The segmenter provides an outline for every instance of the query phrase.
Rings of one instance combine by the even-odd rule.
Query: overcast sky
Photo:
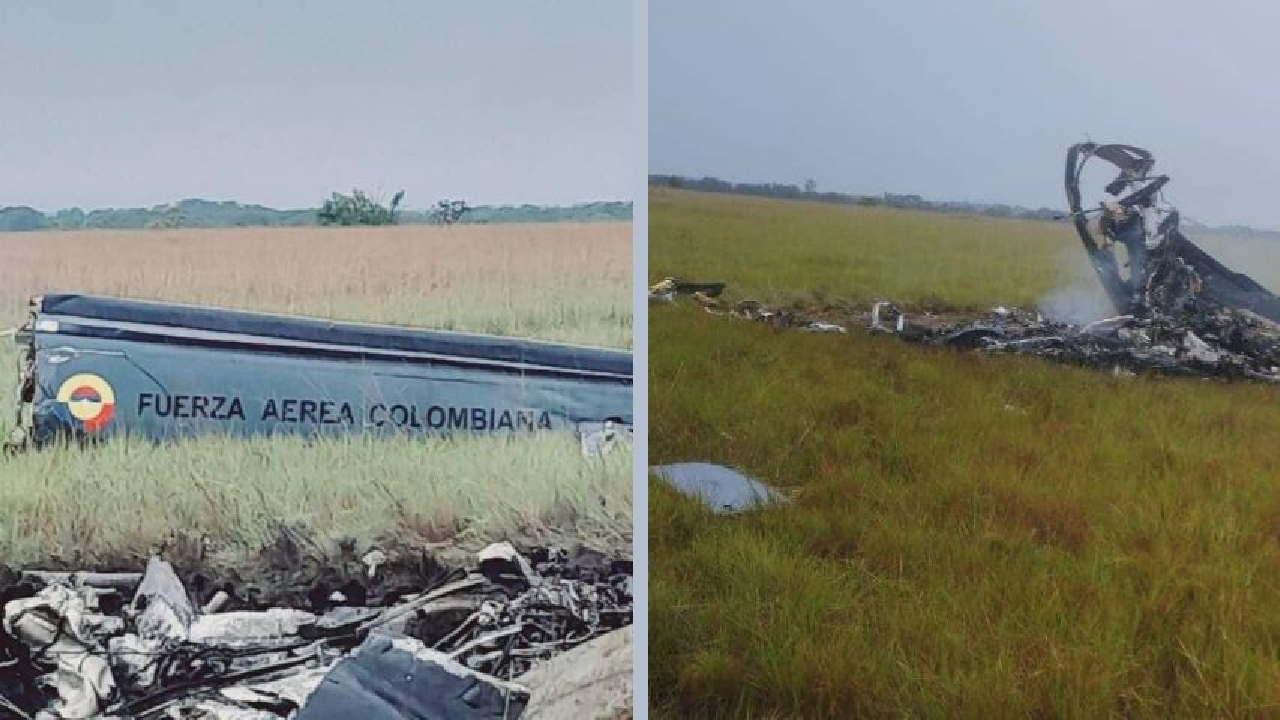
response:
[[[1063,208],[1062,171],[1066,146],[1082,140],[1136,144],[1154,152],[1157,170],[1173,176],[1166,195],[1189,218],[1280,229],[1280,54],[1276,49],[1280,2],[1050,2],[918,0],[887,1],[650,0],[650,171],[748,181],[817,182],[820,189],[858,193],[914,193],[929,197]]]
[[[632,15],[628,0],[470,1],[229,0],[195,3],[70,0],[54,3],[0,0],[0,206],[26,204],[45,210],[67,207],[149,206],[189,197],[236,200],[280,207],[314,207],[330,193],[358,187],[388,195],[403,187],[407,207],[426,207],[445,197],[484,203],[564,203],[631,198],[634,184],[632,137],[644,127],[632,117]]]

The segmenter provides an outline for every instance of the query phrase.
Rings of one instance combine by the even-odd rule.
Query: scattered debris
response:
[[[387,563],[388,559],[385,553],[379,549],[376,548],[371,550],[361,557],[361,562],[366,566],[369,579],[373,579],[377,577],[379,567]]]
[[[812,321],[800,326],[800,330],[808,332],[846,334],[847,330],[844,326],[833,323],[818,321]]]
[[[648,293],[649,303],[673,303],[676,299],[676,295],[673,279],[669,278],[650,286]]]
[[[1155,160],[1149,152],[1132,146],[1083,143],[1069,148],[1066,169],[1066,191],[1073,223],[1117,315],[1083,325],[1047,319],[1038,312],[999,305],[983,316],[964,314],[909,316],[888,301],[875,302],[867,313],[846,312],[835,318],[768,308],[755,301],[741,301],[729,308],[707,308],[710,312],[807,331],[844,332],[857,325],[917,342],[987,352],[1026,354],[1106,370],[1121,378],[1143,373],[1254,379],[1280,383],[1280,298],[1249,277],[1226,268],[1180,232],[1178,210],[1164,203],[1160,194],[1169,176],[1150,174]],[[1081,208],[1080,172],[1091,157],[1115,164],[1121,174],[1105,188],[1109,196],[1091,211]],[[1116,251],[1122,251],[1128,263],[1122,263]]]
[[[355,434],[434,436],[467,433],[488,433],[519,436],[560,429],[582,434],[608,420],[629,427],[632,416],[632,352],[493,336],[325,320],[87,295],[47,295],[31,299],[29,319],[14,336],[21,349],[17,425],[8,446],[12,449],[43,445],[59,438],[99,439],[123,433],[161,441],[208,433],[241,437],[283,434],[328,437]]]
[[[31,652],[26,661],[34,663],[47,662],[54,670],[46,679],[56,691],[59,700],[49,709],[58,717],[75,718],[93,717],[101,712],[104,706],[116,693],[117,686],[107,661],[99,652],[98,634],[110,625],[109,618],[90,611],[84,598],[65,586],[51,586],[34,597],[12,600],[6,604],[3,622],[3,632],[27,646]]]
[[[449,573],[428,588],[390,588],[379,569],[388,559],[379,549],[365,554],[358,574],[368,581],[337,595],[312,591],[310,607],[252,607],[229,583],[207,593],[217,604],[188,589],[168,562],[153,556],[143,574],[30,572],[0,576],[0,716],[59,718],[124,717],[151,719],[176,717],[346,719],[358,712],[369,718],[519,718],[535,686],[551,679],[535,672],[555,657],[561,666],[575,662],[563,653],[632,624],[631,563],[588,552],[575,556],[558,549],[537,549],[523,555],[510,543],[495,543],[479,553],[474,570]],[[581,653],[582,662],[596,662],[596,654]],[[574,677],[589,675],[591,668],[579,668]]]
[[[902,332],[905,327],[905,314],[887,301],[878,301],[873,304],[871,311],[868,327],[873,331],[892,332]],[[892,319],[894,323],[893,327],[888,327],[882,323],[882,317],[886,320]]]
[[[455,718],[520,718],[529,697],[529,689],[467,668],[447,655],[427,648],[417,639],[371,634],[353,656],[340,660],[323,679],[294,718],[298,720],[349,720],[357,717],[367,720],[398,720],[405,718],[428,720],[451,720]]]
[[[701,500],[712,510],[719,513],[729,513],[738,512],[772,502],[786,502],[787,498],[781,492],[745,475],[734,469],[710,463],[693,462],[654,466],[650,471],[681,493]]]
[[[1226,268],[1180,232],[1178,211],[1162,201],[1160,193],[1170,178],[1150,175],[1155,160],[1149,152],[1132,146],[1082,143],[1068,149],[1065,185],[1073,223],[1100,280],[1118,315],[1081,326],[1049,321],[1038,314],[998,307],[988,320],[972,321],[921,334],[926,342],[964,346],[991,352],[1026,353],[1083,365],[1122,371],[1247,378],[1280,382],[1280,299],[1250,278]],[[1108,195],[1095,210],[1082,210],[1079,184],[1082,168],[1094,156],[1110,162],[1121,172],[1106,188]],[[1127,274],[1116,256],[1117,248],[1127,257]],[[1089,216],[1099,215],[1096,227],[1091,225]]]
[[[131,610],[137,617],[136,622],[138,635],[145,640],[182,642],[188,638],[189,629],[195,618],[195,610],[182,583],[169,563],[153,556],[148,562],[147,569],[134,594]]]
[[[589,429],[584,427],[580,434],[580,444],[583,457],[599,457],[609,454],[619,447],[629,446],[633,438],[633,432],[632,428],[614,419],[608,419],[597,429]]]
[[[715,299],[721,295],[726,287],[725,282],[701,283],[682,281],[672,277],[668,277],[649,287],[649,302],[671,303],[675,301],[677,295],[691,295],[701,304],[713,304]]]
[[[515,680],[532,691],[523,716],[524,720],[559,720],[563,718],[578,720],[628,720],[632,717],[633,697],[633,628],[627,627],[606,634],[552,659]]]
[[[25,571],[21,573],[21,580],[28,582],[36,582],[46,585],[60,584],[78,588],[84,586],[99,588],[110,588],[123,591],[136,587],[143,578],[143,573],[126,572],[122,573],[70,572]]]

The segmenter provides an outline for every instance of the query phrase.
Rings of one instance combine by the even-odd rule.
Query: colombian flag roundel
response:
[[[104,428],[113,415],[115,406],[115,396],[112,387],[102,378],[94,374],[82,373],[71,376],[60,385],[56,400],[66,406],[72,417],[82,422],[84,431],[91,433],[98,432]]]

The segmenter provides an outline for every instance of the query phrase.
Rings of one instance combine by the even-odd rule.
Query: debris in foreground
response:
[[[419,640],[374,633],[370,636],[353,656],[340,661],[312,693],[296,716],[296,720],[349,720],[354,717],[370,720],[398,720],[402,718],[422,718],[427,719],[520,717],[531,693],[525,687],[474,671],[455,661],[448,655],[425,647]]]
[[[1000,306],[984,316],[907,314],[888,301],[875,302],[869,312],[841,312],[834,318],[768,308],[749,300],[731,306],[704,305],[708,312],[815,332],[842,332],[855,326],[897,335],[911,341],[986,352],[1028,354],[1117,373],[1153,373],[1199,377],[1245,378],[1280,383],[1280,298],[1249,277],[1224,266],[1180,232],[1178,211],[1160,198],[1169,176],[1151,174],[1155,159],[1148,151],[1128,145],[1083,143],[1069,148],[1066,169],[1066,189],[1072,220],[1116,315],[1084,325],[1054,321],[1036,312]],[[1079,180],[1084,165],[1094,157],[1114,164],[1121,172],[1106,188],[1108,195],[1096,209],[1083,210]]]
[[[519,436],[545,431],[602,432],[603,424],[632,425],[632,356],[630,352],[521,339],[381,325],[363,324],[107,297],[59,294],[33,298],[29,318],[14,337],[21,348],[17,425],[11,447],[39,446],[61,437],[95,439],[124,434],[163,441],[206,433],[229,436],[292,435],[331,437],[357,433],[410,436],[485,433]]]
[[[581,433],[579,437],[580,447],[582,455],[588,458],[601,457],[609,454],[616,449],[629,446],[633,439],[633,429],[611,420],[606,420],[598,430],[587,430]]]
[[[725,288],[725,283],[716,282],[708,283],[699,283],[680,280],[672,277],[668,277],[649,287],[649,302],[667,303],[674,302],[677,295],[690,295],[703,304],[711,302],[722,294]]]
[[[597,638],[557,657],[518,677],[517,681],[532,690],[523,720],[559,720],[566,717],[575,720],[631,720],[633,704],[633,628],[629,626]]]
[[[524,679],[539,683],[554,681],[543,668],[555,658],[560,668],[573,662],[565,651],[612,636],[632,623],[630,562],[571,558],[564,551],[541,549],[522,556],[510,543],[497,543],[480,552],[474,571],[453,573],[430,588],[384,588],[375,564],[367,588],[315,597],[309,608],[255,607],[226,585],[211,593],[228,610],[212,613],[195,609],[211,603],[185,588],[171,564],[155,556],[137,581],[121,590],[118,574],[25,573],[0,587],[3,615],[0,632],[0,717],[84,718],[101,717],[164,718],[168,717],[346,719],[357,711],[370,720],[410,717],[427,719],[520,717],[532,691]],[[357,595],[385,599],[384,605],[364,603]],[[585,669],[563,668],[581,678]],[[579,652],[585,663],[599,656]]]

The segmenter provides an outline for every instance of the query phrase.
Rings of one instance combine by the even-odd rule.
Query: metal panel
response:
[[[31,440],[38,444],[64,433],[104,438],[123,433],[161,440],[212,433],[240,436],[300,435],[333,437],[354,433],[432,435],[480,432],[520,436],[548,430],[581,430],[609,419],[632,423],[631,356],[629,352],[488,336],[347,323],[111,298],[59,295],[35,299],[26,334],[32,379],[25,399],[31,408]]]

